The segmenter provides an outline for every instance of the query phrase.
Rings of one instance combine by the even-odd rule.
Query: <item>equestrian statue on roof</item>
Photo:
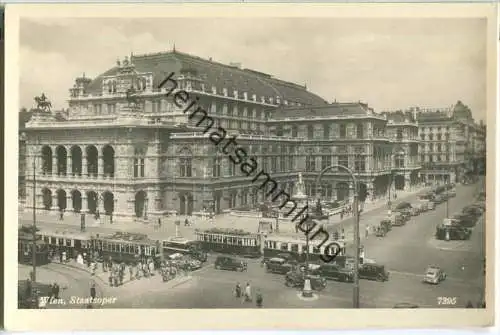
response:
[[[52,107],[51,103],[47,98],[43,92],[41,95],[42,96],[36,97],[34,99],[37,105],[37,109],[41,111],[47,112],[51,112],[51,107]]]

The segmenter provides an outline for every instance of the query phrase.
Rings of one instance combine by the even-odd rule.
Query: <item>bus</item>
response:
[[[236,229],[229,229],[214,228],[206,230],[195,230],[196,239],[201,245],[202,250],[206,251],[238,255],[249,258],[259,258],[261,255],[261,235],[248,232]]]
[[[172,237],[162,242],[162,248],[163,254],[167,257],[174,254],[178,254],[191,256],[196,259],[202,262],[207,262],[207,254],[202,249],[199,241],[195,240],[188,239],[181,237]]]
[[[39,234],[33,237],[33,233],[22,228],[18,232],[18,262],[22,264],[26,264],[33,265],[33,244],[36,243],[36,252],[35,259],[36,265],[44,265],[50,263],[49,251],[46,243],[41,239]]]

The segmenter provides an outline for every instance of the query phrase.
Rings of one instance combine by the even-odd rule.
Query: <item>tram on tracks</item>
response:
[[[128,264],[137,262],[149,258],[153,259],[157,263],[161,257],[161,245],[159,241],[152,240],[145,234],[118,232],[113,234],[104,236],[99,236],[95,238],[93,247],[101,253],[103,260],[111,259],[118,262],[123,262]]]
[[[269,235],[264,241],[263,250],[264,262],[268,259],[276,257],[282,257],[301,263],[305,262],[308,257],[309,262],[314,264],[324,262],[323,258],[332,258],[332,262],[339,257],[339,261],[345,254],[345,242],[341,240],[334,241],[330,240],[323,243],[323,240],[319,239],[311,239],[307,242],[305,238],[301,238],[282,236],[277,236]]]
[[[261,257],[261,235],[247,232],[242,230],[234,229],[213,228],[205,230],[195,230],[196,240],[200,242],[201,249],[207,252],[216,252],[220,253],[238,255],[249,258],[257,258]]]
[[[76,258],[78,254],[90,254],[92,250],[92,237],[90,233],[81,232],[75,229],[67,229],[63,230],[58,230],[50,232],[40,232],[41,237],[48,247],[51,255],[65,252],[68,258]]]
[[[34,235],[31,227],[21,227],[18,231],[18,262],[22,264],[26,264],[33,265],[33,245],[36,245],[35,249],[36,249],[35,259],[36,265],[44,265],[50,263],[49,250],[47,244],[41,238],[38,232]]]

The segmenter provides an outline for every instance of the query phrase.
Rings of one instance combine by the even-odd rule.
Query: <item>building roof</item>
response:
[[[413,113],[409,111],[405,111],[405,112],[398,110],[400,111],[390,112],[383,112],[380,114],[385,115],[386,115],[389,122],[391,121],[395,123],[400,123],[408,121],[409,122],[416,122],[416,120]]]
[[[347,118],[354,116],[383,117],[382,115],[374,113],[373,110],[366,104],[358,102],[354,103],[333,103],[326,105],[322,105],[295,107],[287,107],[283,106],[273,112],[272,116],[270,121],[276,121],[288,118],[309,117],[313,118],[315,117],[326,118],[330,117]]]
[[[253,94],[257,94],[257,101],[260,101],[260,96],[271,97],[275,100],[278,95],[282,101],[286,100],[308,105],[319,104],[327,104],[324,99],[308,91],[305,87],[274,78],[268,74],[248,69],[242,69],[237,66],[224,64],[183,53],[177,51],[140,55],[132,55],[131,60],[138,72],[153,72],[153,84],[156,88],[172,72],[179,74],[188,70],[196,73],[208,83],[208,91],[212,85],[219,90],[226,88],[231,95],[234,90],[248,93],[249,99]],[[117,74],[120,68],[116,65],[93,80],[86,89],[86,93],[100,94],[103,77]]]

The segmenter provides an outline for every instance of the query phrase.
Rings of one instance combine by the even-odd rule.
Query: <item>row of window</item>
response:
[[[439,134],[438,133],[434,139],[434,134],[428,134],[427,137],[428,140],[432,141],[436,140],[437,141],[447,141],[450,139],[450,135],[448,134],[443,134],[445,135]],[[425,134],[421,134],[420,136],[421,140],[425,140],[426,137]]]
[[[306,243],[281,242],[269,240],[265,240],[265,248],[268,249],[277,250],[287,252],[292,252],[301,254],[307,252]],[[336,249],[335,251],[332,246],[328,248],[327,253],[325,253],[325,250],[328,245],[326,242],[324,246],[318,247],[313,245],[309,245],[309,253],[316,254],[325,254],[332,255],[336,253]]]
[[[429,163],[436,162],[445,162],[450,161],[450,155],[421,155],[421,162],[431,162]]]
[[[256,237],[230,236],[232,235],[217,234],[201,232],[197,232],[196,235],[197,240],[205,242],[223,244],[239,246],[258,246],[258,241]]]

